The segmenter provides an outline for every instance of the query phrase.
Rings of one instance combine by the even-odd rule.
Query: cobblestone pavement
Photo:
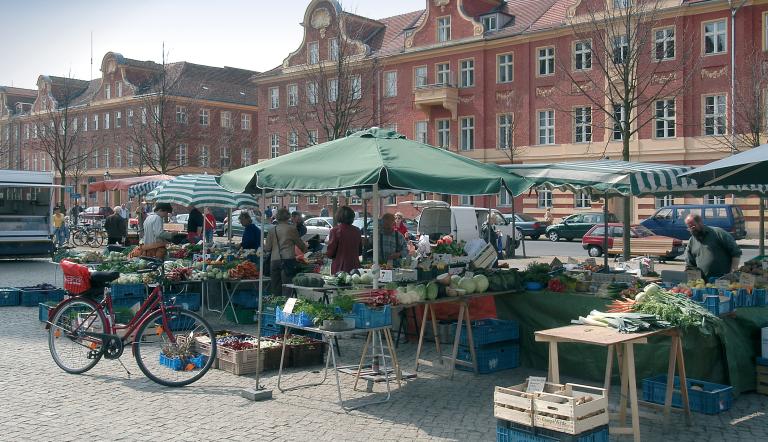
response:
[[[266,372],[261,383],[274,391],[274,400],[253,403],[239,396],[240,390],[254,385],[253,376],[237,376],[213,369],[200,381],[182,389],[170,389],[154,384],[142,375],[128,352],[121,358],[133,375],[129,377],[117,361],[102,361],[85,375],[70,375],[60,370],[50,357],[43,328],[37,320],[37,308],[3,307],[0,311],[0,381],[0,440],[191,440],[309,440],[360,441],[428,440],[491,441],[495,439],[495,423],[492,410],[493,388],[497,385],[507,386],[519,383],[528,375],[543,375],[540,371],[521,368],[479,377],[459,370],[452,381],[431,369],[393,392],[391,401],[346,413],[335,403],[336,391],[331,378],[322,386],[281,393],[276,389],[277,377],[275,372]],[[641,408],[643,440],[703,441],[708,440],[768,440],[768,397],[751,393],[740,396],[728,412],[713,416],[694,414],[694,427],[685,428],[681,414],[674,412],[671,427],[663,427],[658,412]],[[43,262],[0,262],[0,286],[56,282],[56,268]],[[287,386],[319,379],[318,368],[289,370],[284,380]],[[359,358],[362,339],[342,339],[342,364],[356,363]],[[370,399],[370,393],[352,391],[353,377],[342,374],[342,393],[354,403]],[[404,369],[413,371],[415,344],[401,344],[398,353]],[[385,389],[377,384],[374,391],[379,398]],[[619,398],[614,395],[610,403],[615,409]],[[239,330],[252,331],[253,326],[241,326]],[[631,440],[625,436],[611,440]],[[232,324],[217,324],[232,329]]]

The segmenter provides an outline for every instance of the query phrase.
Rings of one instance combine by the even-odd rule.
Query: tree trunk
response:
[[[59,193],[59,207],[64,211],[65,196],[66,190],[66,176],[65,172],[61,171],[59,173],[60,184],[62,187],[61,186]]]
[[[630,245],[631,231],[630,227],[631,223],[631,213],[632,195],[624,197],[623,212],[622,216],[623,220],[623,247],[622,254],[625,262],[630,259]],[[630,161],[629,137],[626,129],[623,138],[623,142],[622,157],[624,161]]]

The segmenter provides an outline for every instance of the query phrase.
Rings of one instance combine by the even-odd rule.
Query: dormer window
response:
[[[319,42],[310,42],[308,45],[308,64],[315,64],[319,63]]]
[[[490,32],[498,30],[498,25],[499,21],[498,19],[498,15],[494,14],[493,15],[483,16],[482,21],[485,32]]]
[[[111,86],[108,84],[104,87],[105,99],[109,100],[111,97]]]
[[[451,40],[451,16],[446,16],[444,17],[439,17],[437,20],[437,38],[438,42],[446,42]]]
[[[338,38],[333,38],[329,40],[329,59],[333,61],[337,61],[339,60],[340,52],[339,42]]]

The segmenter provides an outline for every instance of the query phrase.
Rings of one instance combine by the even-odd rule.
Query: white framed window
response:
[[[460,122],[461,139],[460,146],[462,151],[468,151],[473,150],[475,146],[474,139],[475,125],[475,121],[474,117],[461,117]]]
[[[662,196],[657,196],[655,199],[655,204],[657,209],[669,206],[674,204],[674,197],[671,195],[664,195]]]
[[[221,147],[220,152],[220,163],[221,167],[226,168],[230,167],[230,147],[226,145],[225,145]]]
[[[38,154],[34,154],[32,161],[32,170],[37,171],[38,169],[38,158],[39,158]]]
[[[210,150],[208,146],[206,145],[201,145],[200,147],[199,158],[199,163],[200,167],[204,167],[206,168],[210,166]]]
[[[177,165],[182,167],[187,166],[188,162],[188,155],[187,144],[182,143],[178,145],[177,154]]]
[[[538,112],[537,127],[538,125],[538,145],[550,145],[555,144],[555,129],[554,110],[543,110]]]
[[[287,87],[287,106],[292,107],[297,106],[298,102],[298,84],[289,84]]]
[[[188,119],[187,110],[185,106],[178,106],[177,104],[176,109],[176,123],[181,124],[186,124],[188,123]]]
[[[128,146],[126,150],[126,166],[130,168],[134,167],[134,153],[133,148],[132,146]]]
[[[576,41],[574,44],[574,70],[588,70],[592,68],[592,55],[591,42],[585,40],[583,41]]]
[[[103,150],[103,161],[104,161],[103,165],[105,169],[109,169],[111,166],[111,161],[110,148],[108,147],[104,147]]]
[[[318,103],[318,96],[317,83],[313,81],[309,81],[306,86],[307,92],[307,99],[308,103],[313,105]]]
[[[514,75],[514,57],[513,53],[506,53],[497,55],[497,83],[508,83],[513,81]]]
[[[427,133],[428,121],[416,121],[414,125],[414,137],[415,141],[422,143],[427,144]]]
[[[617,9],[621,9],[629,7],[631,4],[631,0],[613,0],[613,7]]]
[[[319,204],[318,203],[318,197],[315,195],[311,195],[307,197],[307,200],[308,204],[313,205]]]
[[[141,123],[142,125],[146,125],[147,123],[147,109],[146,107],[142,107],[141,110]]]
[[[47,169],[47,159],[46,154],[41,154],[40,160],[41,162],[41,169],[42,171],[46,171]]]
[[[87,115],[84,115],[83,117],[82,128],[83,126],[83,131],[86,132],[88,131],[88,120]],[[33,138],[37,138],[37,127],[35,124],[33,127]]]
[[[221,122],[220,120],[221,127],[226,128],[232,128],[232,116],[231,111],[222,111],[220,117]]]
[[[337,101],[338,95],[338,79],[336,78],[332,78],[334,79],[329,79],[327,83],[328,91],[328,101],[333,102]]]
[[[451,40],[451,16],[445,16],[437,18],[437,42],[446,42]]]
[[[309,146],[316,145],[318,142],[318,129],[308,130],[308,138],[307,143]]]
[[[574,143],[588,143],[592,141],[592,125],[591,127],[592,118],[591,107],[588,106],[584,107],[578,107],[574,109]]]
[[[270,137],[270,158],[277,158],[279,155],[279,134],[271,134]]]
[[[288,142],[289,152],[294,152],[298,151],[298,145],[299,147],[298,139],[298,135],[297,131],[293,130],[291,130],[288,134]]]
[[[78,118],[76,117],[72,119],[72,131],[75,133],[79,132],[78,131]],[[26,127],[27,131],[27,134],[25,134],[28,135],[28,130],[28,126]],[[28,136],[27,136],[27,140],[28,138]]]
[[[473,58],[459,61],[460,67],[460,87],[471,87],[475,85],[474,62]]]
[[[104,129],[106,130],[110,129],[110,113],[108,112],[107,111],[104,115]]]
[[[703,199],[705,204],[714,205],[719,205],[726,204],[726,197],[724,196],[712,195],[706,195]]]
[[[583,191],[578,192],[574,193],[574,207],[580,209],[591,208],[591,199],[589,193]]]
[[[629,56],[629,40],[627,35],[619,35],[613,37],[613,64],[622,64],[626,62]]]
[[[360,74],[355,74],[350,79],[351,84],[350,87],[352,94],[352,99],[357,100],[361,99],[362,93],[362,83]]]
[[[414,87],[416,88],[423,87],[428,85],[428,73],[427,66],[418,66],[414,68]]]
[[[315,64],[319,63],[319,42],[315,41],[316,42],[308,42],[308,64]]]
[[[510,113],[497,115],[497,148],[504,150],[511,148],[514,144],[513,121],[514,116]]]
[[[278,196],[273,196],[271,199],[271,203],[274,204],[279,204],[280,202],[280,197]]]
[[[658,61],[674,59],[675,57],[675,28],[669,27],[670,28],[656,29],[654,32],[654,59]]]
[[[96,131],[99,130],[99,118],[98,114],[94,114],[93,117],[93,125],[92,130]],[[44,126],[43,127],[44,129]]]
[[[290,204],[294,205],[298,205],[299,203],[299,199],[298,195],[291,195],[290,198]]]
[[[716,21],[703,23],[704,29],[704,54],[716,54],[725,53],[727,50],[727,36],[726,31],[727,27],[727,23],[725,19]]]
[[[153,122],[157,123],[161,121],[162,120],[161,115],[161,109],[159,105],[155,105],[153,108]]]
[[[200,109],[199,114],[199,124],[206,127],[209,126],[210,115],[210,111],[207,109]]]
[[[241,130],[245,130],[250,131],[252,127],[251,120],[251,114],[242,113],[241,116]]]
[[[450,78],[451,74],[450,67],[450,63],[440,63],[436,65],[436,84],[441,85],[449,85],[451,81]]]
[[[30,139],[30,126],[29,124],[25,124],[24,128],[25,138],[26,140]],[[76,132],[77,117],[75,117],[73,121],[75,122],[75,130]]]
[[[107,100],[111,99],[111,86],[108,84],[106,84],[104,88],[104,93],[106,101]]]
[[[655,134],[656,138],[675,138],[675,99],[666,99],[664,100],[657,100],[655,103]]]
[[[512,205],[513,198],[511,194],[505,189],[502,188],[502,189],[497,196],[497,206],[503,207],[507,207]]]
[[[461,195],[459,201],[459,205],[462,206],[474,206],[474,196],[468,195]]]
[[[552,191],[547,189],[539,189],[537,197],[537,204],[538,208],[553,208],[553,200]]]
[[[450,119],[437,119],[436,122],[436,134],[437,146],[441,148],[448,149],[450,148]]]
[[[626,115],[625,108],[620,104],[613,104],[613,128],[611,136],[611,139],[615,141],[621,141],[623,138],[622,125],[626,123]]]
[[[271,87],[269,89],[270,105],[269,109],[278,109],[279,107],[279,87]]]
[[[724,135],[726,132],[726,95],[716,95],[714,96],[704,96],[704,135],[711,136]]]
[[[397,95],[397,71],[388,71],[384,73],[385,78],[384,97],[393,97]]]
[[[132,127],[133,125],[134,110],[131,108],[127,109],[126,123],[128,127]]]
[[[120,128],[122,125],[122,115],[121,111],[115,111],[115,128]]]
[[[340,51],[339,42],[338,38],[330,38],[328,47],[329,53],[328,58],[333,61],[338,61],[340,56]]]
[[[555,51],[554,47],[545,47],[543,48],[538,48],[537,52],[538,70],[538,76],[545,76],[554,74],[555,64]]]
[[[243,148],[241,151],[241,166],[247,166],[252,164],[252,152],[250,148]]]
[[[485,32],[489,32],[494,31],[498,29],[498,19],[496,15],[491,15],[482,18],[482,22],[484,27]]]
[[[122,97],[123,96],[122,83],[123,82],[117,81],[115,83],[115,88],[117,92],[117,96],[120,97]]]
[[[362,205],[362,199],[358,196],[351,196],[349,200],[349,204],[352,205]]]

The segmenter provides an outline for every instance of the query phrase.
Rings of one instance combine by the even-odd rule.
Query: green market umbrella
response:
[[[697,181],[701,187],[716,185],[761,184],[768,184],[768,143],[705,165],[688,172],[684,175]]]
[[[191,174],[176,177],[159,186],[147,195],[146,199],[161,203],[173,203],[188,207],[219,207],[235,209],[239,209],[258,206],[257,200],[251,195],[231,192],[218,185],[215,176],[204,174]]]

